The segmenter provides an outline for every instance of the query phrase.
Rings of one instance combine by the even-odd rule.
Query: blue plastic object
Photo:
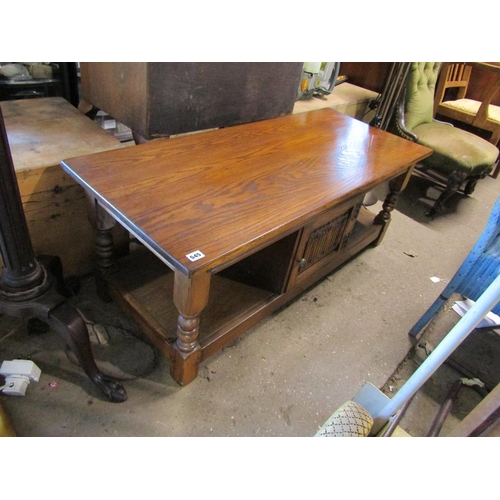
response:
[[[410,330],[409,335],[416,336],[430,321],[436,315],[453,293],[459,293],[474,301],[476,301],[500,273],[500,198],[498,198],[493,208],[488,221],[484,230],[471,251],[441,294]],[[500,315],[500,302],[491,310],[496,314]]]

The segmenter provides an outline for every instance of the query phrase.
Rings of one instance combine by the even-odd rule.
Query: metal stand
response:
[[[479,298],[476,302],[438,345],[394,396],[390,399],[370,384],[365,384],[353,399],[357,403],[367,410],[375,421],[371,431],[371,435],[376,435],[382,428],[424,384],[473,330],[488,313],[500,300],[500,276],[498,276]]]
[[[404,88],[411,63],[392,63],[382,92],[377,99],[375,106],[377,110],[376,114],[369,124],[382,130],[387,130],[389,126],[398,102]]]
[[[94,382],[111,402],[121,402],[127,399],[126,392],[121,383],[105,375],[98,369],[92,353],[86,325],[77,310],[67,303],[66,298],[61,292],[63,288],[61,263],[57,257],[48,258],[45,265],[35,257],[22,204],[2,114],[0,108],[0,251],[4,267],[0,280],[0,313],[18,317],[36,317],[62,336],[68,346],[76,356],[81,366],[90,379]]]

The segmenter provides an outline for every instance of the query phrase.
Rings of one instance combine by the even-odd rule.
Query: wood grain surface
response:
[[[59,162],[69,155],[76,156],[123,147],[119,141],[105,131],[61,97],[48,98],[6,101],[0,103],[6,126],[8,138],[16,171],[30,170],[53,166],[59,167]]]
[[[300,227],[306,221],[329,207],[336,205],[404,172],[411,166],[432,153],[429,149],[380,130],[330,109],[281,117],[173,139],[162,139],[129,148],[64,160],[61,164],[64,170],[97,196],[103,206],[171,266],[188,274],[236,260]],[[191,263],[186,255],[200,250],[206,257]]]
[[[33,246],[36,254],[56,255],[61,257],[65,274],[83,274],[92,270],[94,253],[93,232],[87,220],[87,206],[84,190],[67,174],[61,169],[60,162],[62,158],[121,148],[122,144],[61,97],[5,101],[0,102],[23,205]]]
[[[177,134],[230,126],[267,119],[291,113],[296,99],[302,70],[302,62],[87,62],[81,64],[81,90],[83,99],[112,116],[146,139],[153,139]]]

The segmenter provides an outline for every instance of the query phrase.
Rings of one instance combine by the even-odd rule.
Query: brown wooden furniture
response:
[[[341,62],[340,71],[340,75],[347,75],[350,83],[375,92],[380,93],[383,91],[386,81],[390,71],[391,62]]]
[[[483,130],[489,133],[488,141],[497,146],[500,144],[500,106],[492,104],[500,98],[500,63],[491,63],[476,62],[472,63],[442,63],[440,75],[436,89],[434,107],[434,114],[460,122],[476,129]],[[471,74],[483,73],[483,83],[476,98],[468,95],[471,81]],[[491,176],[497,178],[500,172],[500,163],[496,165]]]
[[[57,255],[61,259],[65,273],[69,275],[81,275],[92,270],[93,256],[92,232],[87,221],[87,204],[84,190],[61,169],[59,162],[64,158],[124,147],[121,143],[80,112],[62,97],[54,97],[0,102],[22,202],[35,254]],[[78,245],[67,243],[77,241]]]
[[[461,189],[465,196],[472,194],[478,181],[489,174],[498,160],[499,152],[497,147],[477,135],[434,119],[433,109],[436,81],[437,83],[441,62],[411,62],[406,82],[406,86],[396,109],[396,115],[392,128],[396,134],[432,149],[434,153],[419,165],[418,172],[443,184],[444,188],[427,215],[434,216],[444,211],[447,200]]]
[[[130,313],[163,354],[169,358],[172,377],[181,385],[189,383],[196,377],[200,361],[217,351],[263,317],[281,306],[368,245],[381,243],[400,190],[404,188],[416,163],[431,154],[430,149],[392,135],[330,109],[323,109],[166,140],[162,139],[120,150],[64,160],[62,167],[94,196],[102,208],[144,243],[143,251],[133,252],[116,266],[112,266],[110,229],[112,222],[101,215],[96,223],[101,274],[108,282],[110,295]],[[362,206],[364,195],[376,186],[389,181],[390,191],[380,213],[376,216]]]
[[[434,113],[455,120],[492,133],[488,141],[498,146],[500,139],[500,107],[490,104],[500,92],[500,63],[478,63],[443,63],[437,85],[436,90],[434,108]],[[484,85],[481,96],[477,99],[471,99],[467,94],[471,77],[476,69],[486,71],[491,74],[492,80],[488,85]],[[455,95],[451,96],[446,92],[450,89],[455,89]]]
[[[156,138],[267,119],[291,113],[297,97],[303,62],[276,63],[236,62],[119,62],[81,63],[81,90],[82,96],[80,110],[87,114],[92,106],[104,111],[131,129],[137,142]]]

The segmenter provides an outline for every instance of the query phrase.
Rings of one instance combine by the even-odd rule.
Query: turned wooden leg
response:
[[[467,182],[465,187],[464,190],[464,194],[467,196],[472,195],[474,191],[478,181],[478,179],[474,179]]]
[[[375,218],[375,223],[382,225],[387,224],[391,219],[391,213],[394,209],[398,199],[399,191],[393,190],[390,184],[390,191],[387,195],[385,199],[383,204],[382,209],[379,213]]]
[[[107,229],[96,229],[95,248],[96,260],[96,264],[100,272],[104,274],[113,267],[114,263],[113,246],[113,239],[112,228]]]
[[[88,201],[88,215],[89,221],[95,232],[95,277],[97,293],[102,300],[109,302],[111,299],[109,295],[105,278],[106,274],[111,270],[115,263],[114,256],[114,245],[112,229],[116,224],[116,220],[112,217],[100,206],[95,198],[89,196]]]
[[[174,345],[174,352],[170,360],[170,372],[175,381],[181,385],[186,385],[194,380],[198,374],[199,364],[201,360],[201,348],[198,341],[200,321],[200,315],[208,301],[210,282],[210,273],[203,273],[189,277],[176,270],[174,284],[174,302],[179,312],[177,331],[177,339]]]
[[[467,176],[467,174],[463,172],[455,172],[448,178],[447,185],[445,189],[441,194],[427,215],[431,217],[442,212],[444,207],[445,202],[454,194],[456,193],[464,181]]]
[[[386,232],[391,219],[391,213],[395,207],[401,191],[407,183],[408,179],[411,174],[405,174],[394,179],[389,182],[389,192],[385,199],[381,210],[374,220],[374,224],[383,226],[383,227],[378,237],[374,242],[375,247],[380,244]]]

